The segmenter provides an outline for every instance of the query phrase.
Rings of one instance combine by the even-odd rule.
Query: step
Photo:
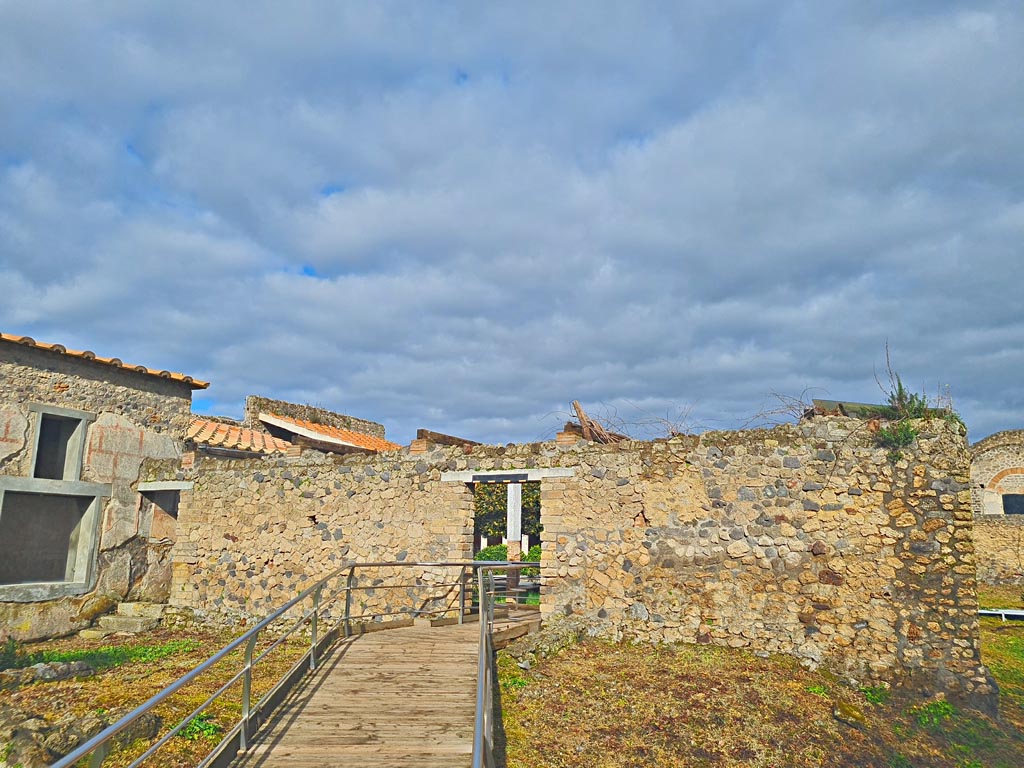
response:
[[[115,632],[115,630],[95,627],[84,629],[78,632],[78,637],[87,640],[97,640],[102,639]]]
[[[117,605],[117,615],[136,618],[144,618],[158,620],[162,617],[164,611],[167,605],[162,603],[140,602],[123,602]]]
[[[99,618],[98,624],[100,628],[110,630],[110,632],[123,632],[136,633],[148,631],[154,629],[157,625],[157,619],[143,617],[139,617],[116,615],[106,615]]]

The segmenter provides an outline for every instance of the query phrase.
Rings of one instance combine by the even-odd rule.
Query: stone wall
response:
[[[542,610],[545,618],[574,613],[593,615],[607,636],[638,641],[683,641],[745,647],[768,653],[786,653],[861,680],[886,680],[949,691],[989,704],[994,688],[980,661],[968,457],[963,437],[945,422],[925,422],[915,448],[893,467],[858,420],[824,418],[766,431],[715,433],[651,443],[629,442],[611,446],[540,444],[465,449],[436,447],[426,454],[390,453],[383,457],[311,457],[236,462],[204,459],[179,521],[184,531],[176,552],[172,602],[196,609],[260,614],[346,559],[467,557],[472,533],[471,499],[464,483],[444,482],[444,472],[571,467],[573,477],[542,479],[543,567]]]
[[[265,430],[265,426],[259,420],[259,413],[264,412],[353,431],[385,439],[385,428],[382,424],[350,416],[311,406],[270,399],[254,395],[246,398],[244,424],[250,428]]]
[[[199,455],[192,470],[195,481],[193,490],[182,494],[171,597],[171,605],[244,616],[264,615],[348,560],[442,561],[471,559],[473,524],[472,497],[465,485],[440,484],[423,463],[364,456],[341,456],[308,450],[297,457],[233,459]],[[431,579],[439,574],[427,568],[409,577]],[[411,594],[401,605],[412,606],[415,599]]]
[[[1024,584],[1024,515],[984,515],[975,518],[975,527],[974,534],[976,550],[978,581],[990,584]]]
[[[66,634],[88,625],[98,615],[122,599],[160,599],[169,587],[169,546],[151,546],[149,539],[150,510],[135,489],[144,459],[158,457],[174,467],[180,462],[181,438],[190,419],[192,388],[187,384],[12,343],[0,343],[0,479],[31,476],[37,415],[28,409],[31,403],[88,412],[96,417],[87,427],[80,481],[110,484],[110,495],[101,506],[92,582],[81,593],[39,601],[31,591],[19,599],[17,587],[5,587],[6,602],[0,602],[0,625],[21,639],[35,639]]]
[[[976,515],[986,515],[1003,514],[1002,495],[1006,493],[1024,494],[1024,430],[1012,430],[996,433],[971,446],[971,474],[972,508]]]

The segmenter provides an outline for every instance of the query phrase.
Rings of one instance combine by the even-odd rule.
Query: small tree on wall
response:
[[[477,483],[474,488],[475,516],[475,533],[482,537],[503,536],[506,531],[507,499],[507,485],[497,483],[489,484]],[[540,482],[528,482],[522,484],[522,533],[532,537],[539,535],[541,530],[540,517]]]

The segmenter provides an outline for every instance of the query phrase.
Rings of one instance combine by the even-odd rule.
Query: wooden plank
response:
[[[305,768],[309,766],[409,766],[413,768],[432,768],[470,766],[474,724],[479,627],[478,623],[441,627],[415,626],[362,635],[343,641],[323,662],[320,670],[292,693],[275,716],[253,740],[251,750],[234,763],[245,768]]]
[[[431,444],[451,446],[462,446],[467,445],[476,446],[481,444],[474,441],[421,428],[417,430],[417,439],[424,440]]]

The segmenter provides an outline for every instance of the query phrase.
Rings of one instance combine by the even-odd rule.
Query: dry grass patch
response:
[[[1008,608],[1024,608],[1024,586],[1018,585],[992,585],[978,584],[978,590],[979,607],[985,609]]]
[[[750,653],[711,646],[636,646],[586,641],[523,671],[505,652],[498,657],[508,768],[530,768],[675,766],[843,766],[984,768],[1018,768],[1024,764],[1024,736],[1008,723],[997,723],[978,713],[957,708],[942,700],[899,700],[884,689],[853,689],[828,674],[808,671],[789,657],[760,658]]]
[[[200,664],[240,634],[242,629],[208,630],[159,630],[141,636],[90,641],[69,638],[25,646],[26,653],[43,653],[64,660],[79,657],[115,661],[93,677],[52,682],[39,682],[11,691],[0,692],[0,710],[11,708],[34,714],[51,723],[67,717],[82,718],[94,716],[113,722]],[[239,682],[207,710],[210,715],[189,727],[184,735],[172,739],[146,764],[165,768],[185,768],[196,765],[238,720],[241,712],[241,686]],[[242,650],[238,650],[154,710],[162,723],[161,735],[182,720],[241,668]],[[300,640],[288,640],[253,671],[254,702],[281,678],[309,645]],[[125,766],[144,752],[155,739],[138,740],[111,754],[103,766]],[[264,632],[257,653],[275,638]]]

